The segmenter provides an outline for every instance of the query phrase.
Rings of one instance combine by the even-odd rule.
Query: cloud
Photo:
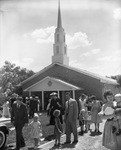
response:
[[[99,58],[96,60],[101,61],[111,61],[112,60],[112,56],[104,56],[106,57]]]
[[[69,35],[67,35],[67,44],[69,49],[77,49],[75,48],[90,46],[91,44],[88,39],[88,35],[87,37],[86,33],[78,32],[76,32],[73,36]]]
[[[85,65],[81,63],[80,64],[77,60],[73,60],[69,62],[69,65],[75,68],[84,69],[85,67]]]
[[[80,57],[86,56],[84,57],[95,55],[99,53],[100,51],[100,49],[92,49],[91,51],[87,52],[81,54]]]
[[[120,20],[121,20],[121,8],[118,8],[114,10],[114,14],[113,15],[115,19]]]
[[[23,35],[25,38],[30,37],[34,39],[35,39],[36,42],[42,44],[47,43],[45,44],[50,43],[54,43],[54,37],[55,29],[56,27],[54,26],[49,27],[45,28],[37,29],[31,33],[28,33]],[[90,46],[91,44],[91,42],[89,42],[88,37],[86,34],[87,33],[77,32],[72,36],[68,34],[66,36],[66,44],[67,44],[69,49],[77,49],[75,48]]]
[[[98,54],[100,51],[100,49],[94,49],[90,52],[93,54]]]
[[[31,37],[37,40],[36,41],[36,42],[41,43],[52,43],[54,41],[54,37],[55,27],[53,26],[45,28],[37,29],[31,33]]]
[[[25,68],[29,68],[29,67],[33,62],[34,64],[34,59],[32,58],[24,58],[21,60],[13,60],[12,63],[14,63],[18,66],[25,67]]]

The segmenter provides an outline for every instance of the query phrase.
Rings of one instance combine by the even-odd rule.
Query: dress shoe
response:
[[[70,144],[71,142],[72,141],[68,141],[64,142],[64,144]]]
[[[71,143],[74,144],[78,143],[78,140],[75,140]]]

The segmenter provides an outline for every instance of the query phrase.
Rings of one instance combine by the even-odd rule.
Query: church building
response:
[[[65,92],[70,91],[72,95],[72,98],[76,99],[78,101],[79,98],[82,93],[89,95],[87,96],[94,95],[100,100],[103,100],[103,94],[106,89],[110,89],[112,90],[114,94],[119,92],[119,85],[115,80],[95,74],[84,70],[79,69],[69,66],[69,58],[67,54],[67,48],[65,34],[64,29],[62,26],[61,14],[60,5],[60,1],[58,7],[58,12],[57,27],[55,30],[54,39],[53,50],[52,63],[38,72],[34,75],[24,81],[20,83],[20,85],[23,91],[23,94],[27,96],[33,96],[31,95],[39,96],[40,101],[42,106],[42,110],[45,110],[48,103],[49,97],[51,92],[57,92],[59,98],[60,97],[62,101],[63,106],[65,103]]]

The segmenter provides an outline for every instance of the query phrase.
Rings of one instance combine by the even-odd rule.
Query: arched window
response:
[[[59,54],[59,46],[56,46],[56,54]]]
[[[57,42],[59,42],[59,34],[57,34]]]

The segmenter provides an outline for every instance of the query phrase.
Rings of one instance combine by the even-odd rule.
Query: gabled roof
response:
[[[52,91],[57,90],[57,89],[62,91],[65,90],[63,91],[68,90],[82,90],[82,88],[76,86],[69,83],[63,81],[59,79],[47,76],[48,77],[46,77],[43,79],[39,81],[25,89],[23,90],[26,91],[35,91],[33,90],[38,91],[42,90],[47,91]]]
[[[21,81],[21,85],[27,82],[36,77],[47,70],[55,66],[56,65],[58,65],[64,67],[65,69],[67,69],[65,68],[70,69],[74,71],[85,75],[96,79],[99,80],[100,80],[101,84],[102,83],[110,84],[119,85],[116,80],[105,77],[94,73],[92,73],[88,71],[76,68],[61,64],[57,63],[53,63],[49,65],[38,72],[34,75],[27,79],[22,82]]]

